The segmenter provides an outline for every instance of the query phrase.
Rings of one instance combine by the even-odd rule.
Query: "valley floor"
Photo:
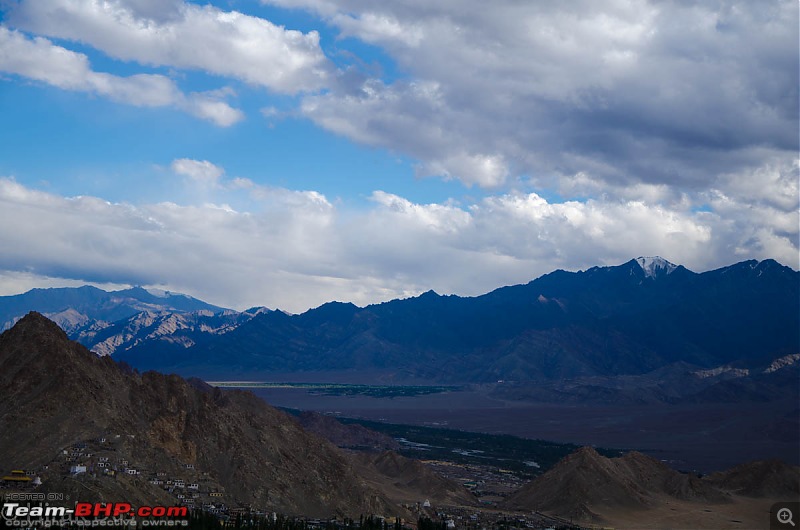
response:
[[[720,470],[751,460],[778,458],[795,465],[799,464],[797,404],[793,399],[768,403],[723,403],[682,405],[660,404],[636,405],[577,405],[500,400],[490,396],[485,388],[478,388],[409,397],[379,398],[361,395],[324,395],[303,389],[287,388],[255,389],[256,394],[272,405],[302,410],[313,410],[341,416],[404,424],[436,426],[469,431],[511,435],[567,443],[639,450],[667,463],[675,469],[709,472]]]

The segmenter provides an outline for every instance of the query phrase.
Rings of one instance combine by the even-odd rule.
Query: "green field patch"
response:
[[[580,446],[572,444],[525,438],[510,435],[481,433],[444,428],[390,423],[336,416],[336,419],[344,424],[357,424],[387,435],[400,442],[401,448],[398,452],[407,457],[426,460],[437,460],[462,464],[494,467],[503,472],[507,471],[521,477],[532,478],[548,470],[563,458],[577,450]],[[599,453],[608,457],[617,457],[623,455],[625,451],[596,447]],[[288,413],[297,414],[301,411],[284,408]]]
[[[410,397],[457,391],[462,388],[458,386],[430,385],[374,385],[331,383],[296,383],[274,382],[238,381],[207,381],[208,385],[223,388],[258,389],[293,389],[304,390],[311,394],[334,396],[355,396],[359,395],[380,398]]]
[[[339,417],[338,420],[345,424],[354,423],[391,436],[401,442],[400,453],[409,457],[497,467],[502,470],[507,470],[521,477],[533,477],[549,469],[564,457],[578,449],[578,445],[523,438],[509,435],[488,434],[434,427],[394,424],[372,421]],[[623,454],[618,450],[598,448],[598,452],[607,456],[618,456]]]

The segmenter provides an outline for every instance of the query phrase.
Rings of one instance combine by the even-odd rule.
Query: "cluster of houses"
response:
[[[229,507],[225,503],[225,495],[220,486],[209,479],[207,473],[198,473],[193,463],[177,463],[172,467],[173,471],[147,469],[143,466],[120,456],[117,447],[125,442],[127,438],[134,439],[133,435],[112,434],[97,439],[74,444],[61,451],[63,471],[77,478],[84,474],[91,477],[106,476],[121,480],[144,480],[151,485],[161,488],[175,497],[177,503],[191,508],[200,508],[210,513],[219,515],[230,513]],[[175,468],[181,470],[176,473]]]
[[[175,497],[175,505],[183,505],[190,509],[200,509],[224,519],[245,514],[276,517],[276,514],[255,510],[250,506],[228,506],[223,488],[209,477],[208,473],[196,470],[194,464],[176,461],[162,469],[151,469],[148,465],[131,461],[122,455],[130,453],[121,449],[135,439],[134,435],[111,434],[97,438],[72,444],[61,449],[53,462],[36,470],[13,470],[0,478],[0,488],[18,491],[35,491],[36,487],[42,484],[42,477],[69,476],[78,480],[90,480],[104,477],[116,480],[131,481],[139,487],[147,484],[161,489]]]
[[[205,511],[218,515],[228,513],[229,509],[224,502],[224,493],[216,486],[196,478],[189,479],[174,477],[169,478],[167,472],[159,471],[149,477],[148,482],[152,485],[162,488],[173,495],[179,503],[190,508],[201,508]],[[188,471],[194,469],[193,465],[189,464],[184,468]]]
[[[422,462],[443,476],[461,484],[475,496],[481,504],[488,506],[494,506],[510,494],[516,491],[526,483],[531,478],[522,476],[511,470],[505,469],[499,469],[493,466],[459,463],[440,460],[422,460]]]

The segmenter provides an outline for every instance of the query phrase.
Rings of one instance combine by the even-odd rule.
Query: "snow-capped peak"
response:
[[[646,277],[653,278],[663,275],[667,275],[674,271],[677,267],[677,266],[662,258],[657,256],[653,257],[640,257],[636,258],[636,261],[644,272]]]

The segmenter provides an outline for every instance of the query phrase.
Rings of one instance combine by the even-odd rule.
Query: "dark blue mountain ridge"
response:
[[[232,331],[171,355],[148,355],[146,343],[121,354],[121,359],[135,366],[198,375],[257,372],[352,371],[377,371],[408,379],[455,382],[477,382],[501,379],[542,380],[598,375],[641,374],[678,361],[708,368],[731,362],[758,363],[800,351],[800,273],[771,260],[744,262],[699,274],[659,258],[638,258],[613,267],[595,267],[579,272],[555,271],[523,285],[503,287],[478,297],[442,296],[430,291],[419,296],[359,308],[351,304],[329,303],[296,316],[277,312],[258,315]]]

